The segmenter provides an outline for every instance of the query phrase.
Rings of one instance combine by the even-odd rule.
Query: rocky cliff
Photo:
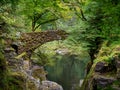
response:
[[[47,73],[42,66],[35,65],[31,64],[30,66],[30,62],[27,60],[25,60],[22,58],[17,59],[14,57],[18,55],[16,54],[14,49],[10,48],[6,48],[5,51],[5,57],[7,61],[7,65],[9,73],[8,84],[7,90],[63,90],[62,86],[61,86],[58,84],[54,82],[50,81],[46,79],[46,75]]]
[[[120,45],[114,46],[108,46],[110,47],[103,45],[98,54],[90,70],[90,71],[86,77],[80,90],[120,90]]]
[[[56,83],[57,82],[50,81],[46,79],[46,74],[47,74],[43,67],[43,66],[36,65],[32,63],[31,57],[30,57],[33,51],[41,45],[47,42],[55,40],[60,40],[66,37],[65,32],[58,30],[60,31],[47,31],[43,32],[27,33],[23,36],[20,37],[23,39],[19,40],[20,38],[15,41],[9,38],[6,38],[5,41],[5,45],[4,54],[5,56],[8,73],[9,73],[7,78],[6,80],[6,84],[7,86],[5,90],[63,90],[62,86]],[[31,50],[31,47],[32,49],[34,45],[34,49]],[[23,43],[25,45],[22,45]],[[20,44],[21,42],[22,44]],[[30,52],[30,56],[29,54]],[[28,37],[25,37],[26,36]]]

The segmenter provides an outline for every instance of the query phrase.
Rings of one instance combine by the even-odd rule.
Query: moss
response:
[[[42,68],[39,68],[39,69],[34,70],[32,76],[37,79],[38,77],[40,80],[41,81],[46,80],[46,76],[47,72]]]
[[[105,46],[103,47],[102,47],[100,51],[99,52],[99,53],[94,61],[94,62],[90,70],[90,71],[86,77],[81,88],[81,89],[78,90],[87,90],[89,87],[90,89],[89,90],[92,90],[93,85],[92,80],[95,74],[94,69],[96,65],[98,62],[103,62],[101,61],[106,62],[106,66],[109,66],[113,68],[113,69],[109,71],[111,72],[107,72],[102,75],[104,75],[108,77],[111,76],[115,77],[116,75],[116,73],[113,61],[115,60],[113,59],[117,56],[118,57],[120,57],[120,45],[119,47],[117,46],[116,46],[112,47],[114,46],[110,47]],[[98,86],[98,90],[115,90],[111,87],[113,86],[109,86],[105,88],[104,89],[99,87]],[[119,81],[117,82],[113,83],[119,85],[120,85]]]
[[[34,83],[30,81],[28,81],[27,84],[27,90],[38,90],[35,84],[36,83]]]
[[[102,87],[97,87],[97,90],[114,90],[114,89],[111,85],[104,88]]]
[[[23,90],[25,87],[25,78],[22,74],[15,72],[17,73],[12,73],[12,74],[8,76],[8,88],[7,86],[8,89],[6,90],[10,89],[8,90]]]
[[[0,89],[2,89],[7,86],[7,73],[6,62],[3,54],[2,53],[1,51],[0,54]]]
[[[114,81],[113,85],[119,85],[120,87],[120,80],[115,80],[117,81]]]

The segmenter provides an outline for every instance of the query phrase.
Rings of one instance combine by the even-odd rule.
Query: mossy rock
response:
[[[22,75],[18,73],[13,73],[15,74],[10,75],[8,79],[8,90],[24,90],[25,86],[25,77]]]
[[[38,90],[38,89],[35,84],[35,83],[31,81],[27,81],[27,87],[26,85],[27,90]]]
[[[32,68],[32,76],[37,79],[38,77],[40,80],[41,81],[46,80],[46,76],[47,72],[45,71],[43,67],[35,66]]]
[[[120,90],[120,85],[117,81],[119,80],[117,76],[119,76],[120,75],[119,72],[120,72],[119,67],[119,62],[116,62],[118,63],[115,62],[120,60],[120,46],[118,47],[119,46],[116,46],[112,47],[105,47],[107,48],[106,50],[104,46],[104,48],[102,48],[94,61],[94,62],[91,68],[89,73],[86,77],[80,90]],[[100,87],[98,84],[96,87],[98,88],[95,88],[95,85],[94,81],[95,77],[93,77],[97,74],[101,76],[102,77],[106,77],[102,79],[104,80],[103,81],[108,79],[106,78],[114,77],[112,78],[116,80],[115,81],[113,80],[110,85],[104,87]],[[97,69],[96,65],[99,66],[100,69],[98,71],[98,67]],[[117,84],[115,83],[116,81],[117,83]],[[110,80],[109,78],[108,81]],[[95,69],[96,67],[96,71]],[[103,72],[100,72],[101,71]]]

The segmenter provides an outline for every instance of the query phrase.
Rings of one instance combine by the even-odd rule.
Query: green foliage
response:
[[[86,13],[90,13],[88,14],[92,16],[88,16],[88,18],[87,18],[90,24],[90,27],[88,31],[93,32],[94,32],[93,34],[97,36],[98,38],[98,36],[101,37],[110,41],[114,40],[118,40],[118,38],[120,34],[119,32],[120,26],[119,27],[120,22],[118,21],[120,17],[119,18],[120,12],[119,13],[120,2],[118,1],[113,1],[109,0],[103,1],[96,0],[92,1],[94,0],[89,0],[87,3],[86,7],[85,5]]]
[[[44,53],[42,53],[38,48],[38,51],[35,51],[32,56],[33,62],[33,63],[41,66],[45,66],[50,64],[50,60],[49,60],[47,55]]]
[[[7,33],[6,37],[10,37],[8,38],[12,37],[10,38],[16,37],[16,32],[24,32],[26,27],[24,24],[26,24],[24,22],[24,18],[21,16],[20,16],[18,12],[19,10],[17,5],[18,5],[19,0],[16,2],[16,0],[15,1],[13,0],[4,0],[5,5],[4,3],[0,8],[0,28],[1,26],[0,30],[4,33]],[[13,3],[14,2],[16,3]]]
[[[101,49],[99,51],[98,56],[97,54],[95,61],[94,59],[94,63],[96,63],[100,61],[104,61],[110,63],[114,60],[113,58],[117,56],[118,58],[120,55],[119,49],[120,47],[119,45],[109,46],[108,48],[107,43],[104,43],[101,47]]]
[[[1,0],[0,2],[0,6],[3,6],[7,4],[11,4],[12,8],[14,9],[17,4],[18,4],[19,0],[15,1],[17,0]]]
[[[66,16],[66,13],[68,16],[67,12],[69,12],[69,8],[63,4],[62,5],[61,1],[58,0],[54,1],[50,2],[52,1],[41,0],[43,1],[35,0],[25,0],[27,1],[23,1],[19,4],[23,6],[21,9],[21,10],[23,13],[24,16],[25,14],[28,18],[29,19],[30,19],[32,23],[31,27],[32,25],[32,31],[34,31],[38,28],[43,24],[44,24],[56,21],[58,19]]]
[[[4,36],[9,37],[13,39],[16,38],[16,33],[19,32],[29,32],[37,30],[40,31],[41,29],[45,30],[50,29],[61,29],[65,30],[69,33],[69,37],[64,41],[61,41],[53,43],[49,43],[39,49],[41,50],[36,51],[33,55],[34,62],[40,65],[46,66],[52,64],[53,66],[53,61],[55,61],[55,58],[52,58],[56,55],[55,50],[62,49],[69,49],[71,55],[72,54],[78,55],[80,56],[76,58],[81,58],[88,57],[87,59],[89,58],[88,53],[95,58],[97,57],[97,59],[93,62],[98,62],[99,60],[103,60],[107,62],[111,62],[112,58],[116,55],[119,55],[119,51],[115,50],[114,46],[116,46],[116,44],[120,44],[119,40],[120,38],[120,21],[119,23],[120,15],[120,11],[119,13],[120,5],[120,1],[118,0],[61,0],[52,0],[54,1],[46,0],[1,0],[0,3],[0,28],[2,35],[0,36]],[[0,41],[0,61],[1,59],[0,65],[4,66],[5,65],[3,49],[4,47],[3,43],[4,41],[2,38]],[[106,40],[108,44],[103,45],[103,44]],[[62,58],[58,56],[58,61]],[[2,73],[1,76],[4,76],[4,73]],[[62,62],[67,63],[64,60]],[[68,65],[70,62],[67,61]],[[63,70],[59,69],[60,72]],[[58,71],[57,74],[60,74]],[[83,64],[85,61],[84,59]],[[119,50],[119,45],[118,48]]]
[[[6,90],[8,89],[11,90],[23,90],[25,87],[25,82],[24,84],[25,77],[21,74],[23,73],[14,72],[16,73],[11,72],[13,73],[9,72],[9,74],[7,78],[8,85]]]
[[[4,55],[4,44],[3,39],[4,38],[0,37],[0,83],[1,87],[0,85],[0,90],[5,89],[6,89],[7,85],[7,70],[6,61]]]

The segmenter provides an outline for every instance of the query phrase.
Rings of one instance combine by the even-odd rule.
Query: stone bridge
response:
[[[38,32],[24,33],[21,34],[19,40],[17,40],[17,44],[18,42],[17,46],[16,44],[11,44],[11,45],[16,51],[16,52],[18,55],[24,53],[22,52],[26,52],[28,55],[29,56],[30,56],[34,50],[43,44],[47,42],[50,42],[56,40],[64,40],[68,35],[69,34],[62,30],[48,30],[46,31]]]

